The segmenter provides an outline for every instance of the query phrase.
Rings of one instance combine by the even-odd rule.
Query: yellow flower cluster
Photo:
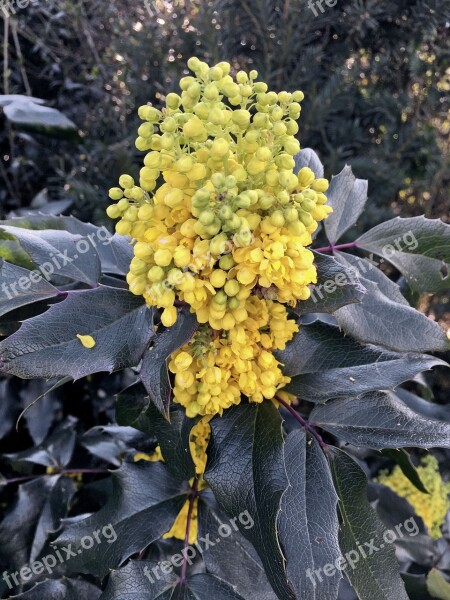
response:
[[[273,350],[285,348],[286,344],[298,330],[298,326],[293,320],[289,320],[284,305],[251,295],[246,302],[246,309],[249,315],[244,324],[237,325],[229,332],[217,333],[212,340],[208,330],[199,329],[190,342],[172,354],[169,366],[170,371],[175,374],[174,400],[185,407],[187,416],[222,414],[223,410],[239,403],[242,394],[248,397],[250,401],[259,403],[266,399],[272,399],[280,388],[289,382],[290,378],[283,375],[280,364],[273,355]]]
[[[209,422],[211,417],[207,416],[202,419],[192,428],[190,436],[190,447],[192,458],[194,462],[197,476],[199,476],[198,490],[203,490],[206,486],[203,476],[206,467],[207,457],[206,452],[211,432]],[[187,527],[187,521],[189,510],[189,500],[188,498],[176,518],[170,530],[162,536],[165,539],[173,537],[181,540],[185,539]],[[192,509],[189,536],[189,544],[194,544],[198,538],[198,499],[195,498]],[[153,454],[137,453],[134,458],[135,462],[140,460],[155,461],[164,461],[161,451],[160,446],[157,446]],[[192,487],[193,478],[189,483]]]
[[[382,472],[378,479],[379,482],[389,487],[395,492],[406,499],[414,509],[416,514],[422,518],[429,531],[431,536],[436,539],[440,538],[442,534],[440,529],[444,522],[447,511],[450,509],[450,482],[444,483],[439,472],[439,465],[437,459],[432,455],[428,455],[421,461],[421,465],[417,468],[420,478],[429,493],[430,494],[426,494],[417,489],[403,473],[398,465],[393,470],[389,475],[387,472]]]
[[[274,93],[264,82],[257,82],[257,72],[230,74],[230,63],[222,62],[212,67],[192,57],[187,64],[194,75],[180,79],[181,94],[168,93],[163,110],[148,105],[140,107],[139,115],[144,122],[139,128],[136,147],[146,153],[138,184],[130,175],[121,175],[118,187],[110,190],[110,198],[116,202],[106,209],[109,216],[118,220],[116,231],[133,239],[134,253],[127,279],[131,292],[144,297],[147,304],[162,309],[161,323],[168,328],[177,320],[176,301],[186,303],[202,326],[195,338],[171,357],[170,368],[175,375],[174,400],[186,407],[188,416],[223,414],[223,409],[240,402],[242,394],[254,402],[270,399],[289,381],[272,352],[284,347],[298,329],[282,304],[294,305],[310,296],[309,284],[317,282],[313,253],[307,248],[318,225],[332,210],[326,203],[327,179],[317,178],[307,166],[295,174],[295,156],[301,148],[296,138],[303,94],[299,91]]]
[[[131,236],[136,242],[127,280],[131,291],[146,298],[147,303],[163,309],[162,322],[168,327],[176,321],[177,314],[174,304],[176,298],[189,304],[201,323],[209,322],[212,328],[228,330],[247,319],[245,303],[256,285],[275,299],[293,304],[309,297],[308,284],[316,281],[313,254],[306,248],[317,225],[332,209],[325,205],[328,181],[316,178],[308,167],[294,175],[294,156],[300,149],[295,137],[303,92],[269,92],[265,83],[256,81],[257,71],[237,73],[235,82],[230,75],[230,64],[223,62],[211,68],[194,57],[187,64],[196,75],[180,79],[181,95],[169,93],[163,111],[150,106],[141,106],[138,114],[145,121],[139,128],[136,146],[146,152],[138,186],[130,175],[122,175],[119,180],[120,188],[111,188],[110,197],[117,202],[107,208],[108,216],[120,219],[116,226],[117,233]]]

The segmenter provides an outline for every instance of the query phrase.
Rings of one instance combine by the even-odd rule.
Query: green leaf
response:
[[[327,237],[331,244],[335,244],[347,230],[351,228],[357,221],[364,209],[367,199],[368,182],[366,180],[356,179],[352,172],[351,166],[346,165],[339,175],[332,177],[329,189],[326,194],[328,199],[327,204],[333,208],[333,211],[324,222],[324,226]]]
[[[256,525],[249,530],[236,521],[240,531],[255,547],[264,566],[268,578],[279,598],[288,599],[295,597],[286,577],[285,562],[276,531],[276,524],[280,507],[281,497],[287,486],[283,455],[283,441],[281,429],[281,417],[271,402],[264,402],[258,405],[244,404],[228,409],[222,417],[215,417],[211,422],[212,436],[208,451],[209,458],[205,478],[211,487],[220,509],[230,518],[236,518],[247,510]]]
[[[429,493],[424,485],[416,468],[412,462],[408,453],[403,449],[383,449],[381,453],[395,462],[399,466],[403,473],[416,488],[423,493]]]
[[[198,327],[198,323],[195,314],[191,313],[187,307],[183,307],[178,313],[178,318],[176,323],[170,328],[162,328],[162,331],[157,333],[153,345],[144,355],[140,374],[140,378],[148,393],[151,400],[162,414],[169,418],[169,407],[171,396],[171,388],[167,363],[168,359],[173,352],[188,342],[192,337]]]
[[[152,436],[156,437],[168,469],[176,476],[183,480],[189,479],[195,475],[195,467],[191,454],[189,443],[191,431],[199,419],[191,419],[187,417],[184,409],[178,405],[171,405],[169,414],[170,422],[166,419],[149,399],[142,384],[138,383],[132,386],[117,396],[117,404],[116,417],[119,424],[126,425],[139,429]]]
[[[199,419],[191,419],[186,417],[184,408],[175,405],[170,408],[170,423],[161,413],[154,404],[149,401],[148,412],[153,427],[153,431],[161,448],[161,452],[168,468],[173,474],[181,479],[189,479],[195,475],[195,465],[192,459],[189,443],[191,431]]]
[[[434,357],[420,354],[404,354],[396,353],[372,346],[364,346],[353,339],[345,336],[336,327],[319,322],[308,325],[303,325],[284,351],[276,353],[277,359],[284,364],[283,372],[294,378],[285,388],[302,399],[314,402],[323,402],[331,398],[350,397],[374,390],[393,388],[401,383],[410,379],[418,373],[437,365],[445,365],[446,363]]]
[[[151,436],[154,435],[153,425],[152,420],[148,412],[150,400],[142,383],[138,381],[116,395],[116,420],[119,425],[133,427]]]
[[[24,322],[19,331],[0,343],[0,358],[5,372],[24,378],[49,378],[71,376],[74,380],[99,371],[111,371],[137,365],[153,334],[152,311],[143,304],[141,299],[127,291],[103,286],[94,289],[69,293],[64,301],[51,306],[47,312]],[[97,344],[92,348],[85,348],[77,337],[78,334],[92,336]]]
[[[433,567],[428,574],[427,579],[427,588],[429,593],[435,598],[442,600],[450,600],[450,583],[445,579],[440,571]]]
[[[118,570],[113,570],[108,579],[108,583],[104,592],[101,596],[99,600],[153,600],[165,598],[171,598],[170,592],[168,596],[162,595],[167,591],[171,592],[176,584],[177,578],[173,572],[164,572],[161,568],[162,564],[155,561],[137,561],[131,560],[125,566]],[[165,571],[167,571],[166,565],[164,565]],[[167,566],[171,566],[170,562]]]
[[[230,583],[236,591],[247,600],[252,600],[256,597],[260,600],[276,600],[276,596],[271,587],[266,576],[261,562],[254,548],[228,520],[219,510],[210,489],[201,493],[199,501],[198,523],[199,541],[202,548],[202,557],[208,572]],[[246,527],[251,528],[254,524],[248,513],[240,516]],[[232,530],[228,536],[228,530],[224,528],[224,524]]]
[[[323,405],[316,406],[310,416],[311,421],[318,425],[339,438],[358,446],[365,446],[375,449],[406,447],[410,446],[426,448],[435,447],[450,447],[450,424],[435,420],[428,419],[416,413],[409,408],[392,392],[374,392],[356,398],[333,400]]]
[[[98,227],[90,223],[85,223],[72,216],[38,215],[29,215],[18,217],[5,221],[0,221],[0,228],[4,225],[38,231],[48,229],[66,231],[76,236],[81,236],[89,242],[99,255],[103,272],[124,275],[129,271],[130,262],[133,257],[133,248],[129,237],[116,234],[112,235],[104,226]]]
[[[426,400],[406,390],[399,388],[396,392],[399,398],[411,409],[415,412],[429,418],[443,421],[450,422],[450,405],[443,405],[434,403]]]
[[[65,578],[62,580],[48,580],[38,584],[30,590],[16,596],[11,597],[17,600],[52,600],[98,600],[102,591],[91,583],[78,579],[71,579]]]
[[[50,279],[55,275],[60,275],[92,286],[97,284],[101,273],[99,257],[91,242],[81,236],[71,234],[65,231],[49,230],[34,231],[2,224],[0,231],[10,235],[14,236],[33,261],[38,266],[39,270],[46,279]]]
[[[0,95],[0,107],[3,107],[14,102],[23,102],[30,101],[36,104],[45,104],[45,100],[36,97],[28,96],[21,94],[8,94],[6,95]]]
[[[113,571],[110,577],[105,591],[99,600],[212,600],[244,600],[233,589],[230,585],[211,574],[203,573],[193,575],[182,585],[177,583],[177,579],[173,572],[164,573],[162,567],[169,571],[171,564],[168,560],[158,563],[151,561],[130,561],[126,566],[117,571]]]
[[[41,103],[36,103],[31,97],[25,96],[21,96],[14,100],[3,106],[3,111],[8,120],[20,129],[31,130],[50,135],[72,134],[77,131],[76,125],[62,113],[56,109],[41,105]]]
[[[400,304],[398,296],[399,292],[387,284],[386,279],[379,274],[375,275],[376,269],[360,277],[361,282],[368,291],[360,304],[348,305],[337,310],[334,315],[340,327],[348,334],[362,342],[380,345],[401,352],[444,351],[450,348],[450,342],[440,325],[408,305],[403,297]],[[347,264],[348,254],[343,258],[342,254],[337,258]]]
[[[406,306],[411,306],[402,294],[397,283],[388,278],[378,267],[383,263],[372,257],[369,259],[362,258],[345,252],[335,252],[335,256],[339,263],[351,270],[356,277],[362,277],[377,284],[381,292],[391,300]]]
[[[306,167],[310,168],[314,173],[316,178],[324,178],[324,168],[316,152],[310,148],[303,148],[295,157],[295,167],[294,172],[297,173],[303,168]]]
[[[450,289],[449,265],[450,261],[450,225],[446,224],[439,220],[431,220],[419,215],[418,217],[402,218],[398,217],[380,224],[362,235],[356,242],[358,247],[375,253],[391,263],[403,274],[411,288],[418,292],[428,292],[433,293]]]
[[[289,434],[285,441],[285,465],[289,482],[289,486],[282,498],[281,509],[278,521],[279,537],[287,562],[287,575],[296,593],[296,597],[311,600],[336,600],[342,573],[334,566],[340,555],[338,539],[339,525],[337,515],[337,498],[327,461],[320,447],[314,439],[307,439],[304,429],[296,429]],[[319,579],[314,572],[317,568],[323,571],[324,567],[328,571]]]
[[[352,272],[337,261],[333,257],[314,252],[317,271],[318,283],[311,289],[311,297],[307,300],[298,302],[296,306],[292,309],[295,314],[300,315],[311,313],[334,313],[337,309],[349,304],[361,302],[364,297],[366,290]]]
[[[0,275],[1,279],[0,302],[0,315],[4,315],[10,311],[22,306],[30,304],[34,302],[47,299],[58,295],[59,291],[45,279],[39,272],[35,272],[30,279],[30,271],[22,267],[7,263],[0,258]]]
[[[66,562],[68,570],[76,572],[89,573],[102,577],[108,573],[109,569],[116,568],[134,553],[141,551],[169,530],[187,498],[188,487],[172,477],[163,463],[141,461],[135,464],[126,464],[112,474],[113,482],[113,490],[111,498],[101,510],[86,519],[68,524],[54,543],[60,547],[71,544],[76,555]],[[92,536],[95,531],[109,527],[107,534],[100,538],[100,543],[96,543],[88,550],[81,547],[81,541],[84,536]],[[118,537],[113,542],[114,534]]]
[[[68,416],[65,420],[59,423],[48,438],[44,440],[41,444],[35,445],[28,449],[14,453],[4,455],[10,462],[27,462],[37,464],[48,467],[54,467],[61,469],[67,466],[72,458],[76,440],[76,429],[77,419],[72,416]]]
[[[332,451],[330,464],[339,500],[339,506],[342,518],[341,531],[339,537],[342,554],[346,561],[345,571],[360,600],[408,600],[402,580],[401,580],[393,546],[383,538],[385,529],[367,500],[367,479],[365,474],[348,454],[336,448]]]
[[[75,482],[69,478],[56,475],[40,478],[30,481],[19,486],[17,498],[4,519],[0,524],[0,538],[2,542],[0,549],[0,556],[13,572],[37,559],[45,544],[50,532],[57,530],[60,524],[60,519],[66,516],[71,500],[76,492]]]

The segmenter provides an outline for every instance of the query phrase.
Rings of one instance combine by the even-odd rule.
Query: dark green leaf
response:
[[[393,546],[383,538],[385,529],[367,500],[367,477],[351,457],[341,450],[333,449],[331,457],[331,468],[339,501],[339,506],[342,517],[341,531],[339,537],[342,554],[346,561],[345,571],[360,600],[408,600],[400,574]]]
[[[324,168],[316,152],[310,148],[303,148],[295,157],[295,168],[294,170],[297,174],[302,168],[306,167],[310,168],[314,173],[316,178],[324,178]]]
[[[194,476],[195,470],[190,451],[189,444],[191,429],[199,419],[188,419],[183,408],[173,405],[170,410],[170,422],[162,415],[146,394],[145,387],[139,382],[118,394],[117,399],[116,417],[119,424],[131,426],[157,438],[163,456],[169,469],[173,474],[181,479],[189,479]]]
[[[440,420],[446,422],[450,422],[450,406],[437,404],[426,400],[401,388],[395,391],[399,398],[413,411],[429,418]]]
[[[105,576],[110,569],[116,568],[134,553],[142,550],[169,530],[187,498],[188,487],[172,477],[163,463],[141,461],[134,464],[126,464],[112,474],[113,480],[113,496],[101,510],[86,519],[68,524],[54,543],[61,547],[70,544],[76,553],[75,557],[69,559],[67,566],[70,571],[94,574],[101,577]],[[101,538],[101,543],[95,543],[91,549],[82,549],[81,541],[84,536],[92,536],[95,530],[107,528],[109,539]]]
[[[450,447],[450,424],[435,420],[428,419],[416,413],[409,408],[392,392],[373,392],[357,398],[333,400],[324,405],[316,406],[310,416],[311,420],[321,427],[340,438],[357,446],[365,446],[375,449],[408,447],[412,446],[425,448],[436,447]]]
[[[154,433],[160,446],[162,455],[167,464],[167,468],[177,477],[181,479],[189,479],[195,475],[195,466],[191,454],[189,443],[192,428],[197,423],[199,419],[191,419],[186,417],[185,410],[179,406],[172,406],[170,410],[170,422],[165,418],[154,404],[149,401],[148,414],[152,424]]]
[[[304,429],[296,429],[289,434],[285,441],[285,465],[289,482],[289,486],[282,499],[278,523],[280,542],[287,561],[287,575],[296,593],[296,597],[311,600],[337,600],[339,585],[342,574],[334,565],[340,556],[338,537],[339,525],[337,515],[337,498],[328,464],[322,450],[314,439],[307,439]],[[327,573],[319,578],[315,573],[316,569],[322,570],[327,568]]]
[[[314,252],[315,256],[315,263],[317,270],[318,283],[312,288],[310,299],[303,301],[299,301],[293,310],[298,315],[303,315],[309,313],[334,313],[335,310],[349,304],[361,302],[365,294],[365,289],[360,283],[357,277],[349,270],[336,261],[333,257]]]
[[[212,597],[215,600],[244,600],[229,584],[210,574],[197,574],[190,578],[185,590],[185,600],[210,600]],[[176,600],[176,595],[174,595],[172,600]]]
[[[173,572],[164,573],[161,568],[163,563],[156,563],[152,561],[131,561],[125,567],[112,573],[109,579],[107,587],[99,600],[212,600],[244,600],[233,589],[230,585],[211,574],[202,573],[190,577],[184,585],[177,584],[177,579]],[[164,561],[168,572],[172,564],[168,561]]]
[[[207,571],[232,584],[236,591],[247,600],[252,600],[256,597],[260,600],[276,600],[276,596],[269,583],[260,560],[253,547],[227,519],[219,510],[210,491],[202,493],[199,503],[199,538],[202,549],[202,555]],[[251,528],[254,524],[251,518],[247,518],[248,513],[240,516],[246,527]],[[223,524],[228,525],[232,532],[228,535],[229,528],[221,527]]]
[[[438,324],[408,305],[403,297],[399,303],[398,292],[393,290],[391,285],[388,291],[386,280],[379,275],[375,275],[376,269],[365,276],[360,275],[361,282],[368,291],[360,304],[349,305],[338,309],[335,313],[335,317],[340,327],[348,334],[362,342],[380,345],[395,350],[403,352],[436,351],[444,351],[450,348],[450,343],[444,331]],[[347,254],[344,260],[341,254],[337,259],[347,261]]]
[[[162,414],[168,417],[171,392],[167,361],[171,354],[190,340],[195,332],[198,326],[195,314],[191,313],[187,307],[183,307],[178,313],[178,318],[176,323],[172,327],[162,329],[156,336],[152,347],[145,353],[140,373],[140,378],[146,389],[151,400]]]
[[[8,312],[22,306],[58,295],[58,290],[52,285],[38,272],[30,273],[30,271],[21,267],[6,262],[0,259],[0,275],[1,279],[0,304],[0,316]],[[33,279],[31,281],[30,274]]]
[[[101,595],[100,600],[153,600],[165,598],[161,596],[164,592],[173,590],[176,583],[177,578],[173,571],[165,573],[161,568],[161,564],[154,561],[136,561],[132,560],[122,568],[118,570],[113,570],[110,576],[104,593]],[[169,592],[167,599],[171,597]]]
[[[429,493],[420,478],[420,476],[416,468],[412,462],[408,453],[403,449],[384,449],[381,453],[385,456],[396,462],[396,463],[401,469],[403,473],[418,490],[424,493]]]
[[[76,427],[77,419],[72,416],[68,416],[65,421],[59,423],[50,436],[40,444],[32,447],[29,449],[10,454],[3,455],[12,462],[28,462],[45,466],[50,467],[62,468],[68,465],[72,457],[75,445],[76,437]]]
[[[10,431],[13,427],[20,412],[19,396],[19,392],[17,388],[17,380],[14,381],[10,379],[4,379],[0,381],[0,396],[1,400],[0,405],[0,440],[4,438]]]
[[[98,282],[100,275],[100,262],[97,252],[88,238],[72,234],[66,231],[46,230],[35,231],[7,225],[1,225],[0,231],[15,237],[37,266],[39,270],[46,279],[52,279],[53,275],[59,275],[94,286]]]
[[[136,382],[116,395],[116,419],[118,424],[124,426],[129,426],[139,430],[152,436],[154,435],[153,424],[148,412],[148,409],[150,401],[145,388],[141,382]]]
[[[333,208],[333,211],[324,222],[325,231],[329,241],[334,244],[341,238],[343,234],[355,224],[363,211],[367,198],[368,183],[366,180],[356,179],[352,172],[351,166],[346,165],[339,175],[332,177],[329,189],[327,193],[328,200],[327,204]]]
[[[64,301],[51,306],[47,312],[24,322],[19,331],[0,343],[0,357],[3,363],[2,367],[7,372],[23,378],[48,378],[69,376],[75,379],[100,371],[110,371],[137,365],[153,334],[152,311],[143,304],[141,299],[124,290],[101,286],[95,289],[71,293]],[[97,344],[92,348],[85,348],[76,335],[91,335]]]
[[[355,277],[362,277],[377,284],[381,292],[393,301],[406,306],[411,306],[402,294],[399,285],[390,279],[378,268],[382,263],[374,258],[366,259],[344,252],[335,252],[336,259],[343,265],[350,269],[353,273]]]
[[[420,216],[408,218],[396,218],[380,224],[362,235],[356,242],[359,247],[377,254],[393,264],[404,276],[412,289],[419,292],[429,292],[433,293],[450,288],[449,266],[450,262],[450,225],[446,224],[439,220],[432,220]]]
[[[143,447],[149,438],[144,434],[131,427],[124,427],[116,425],[109,426],[100,426],[94,427],[85,433],[80,438],[80,444],[86,448],[92,454],[116,466],[120,466],[123,456],[135,449]]]
[[[285,351],[275,353],[279,361],[285,365],[283,371],[293,378],[286,389],[302,399],[314,402],[323,402],[331,398],[356,396],[369,391],[392,388],[410,379],[420,372],[445,363],[439,359],[421,354],[403,354],[391,352],[372,346],[364,346],[353,339],[345,336],[336,327],[317,322],[310,325],[301,326],[300,331],[287,346]]]
[[[38,557],[46,542],[50,532],[57,530],[60,524],[60,519],[66,516],[70,502],[76,491],[76,486],[73,480],[55,475],[32,480],[19,486],[17,501],[0,524],[0,538],[2,542],[0,548],[0,554],[12,572],[33,561]]]
[[[247,510],[256,525],[248,530],[237,520],[236,522],[241,532],[255,547],[265,568],[267,577],[279,597],[284,599],[295,598],[292,588],[287,581],[284,558],[280,546],[276,530],[276,524],[282,495],[287,486],[286,475],[283,458],[283,444],[280,415],[271,402],[264,402],[259,405],[242,404],[227,410],[222,417],[216,417],[211,421],[212,437],[208,451],[209,459],[205,476],[212,489],[220,509],[230,518],[236,518]]]
[[[8,120],[20,129],[31,130],[50,135],[73,133],[77,131],[76,125],[62,113],[59,110],[36,103],[27,96],[23,96],[3,106],[3,111]]]
[[[98,600],[101,594],[101,590],[89,582],[78,579],[71,579],[65,578],[62,580],[48,580],[38,584],[30,590],[17,596],[11,597],[17,600]]]
[[[0,228],[4,225],[34,230],[50,229],[55,230],[62,230],[89,240],[90,244],[97,252],[101,260],[102,272],[124,275],[129,271],[129,265],[133,255],[133,250],[130,237],[116,234],[112,235],[104,226],[98,227],[90,223],[84,223],[72,216],[32,215],[28,215],[11,219],[7,221],[0,221]]]

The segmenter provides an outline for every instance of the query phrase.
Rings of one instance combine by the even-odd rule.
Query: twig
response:
[[[316,430],[314,426],[307,420],[306,420],[290,405],[285,401],[279,397],[275,397],[276,401],[283,405],[290,413],[301,425],[304,429],[310,433],[317,441],[322,449],[322,450],[326,451],[328,447],[321,436]]]
[[[313,249],[317,252],[332,252],[341,250],[354,248],[358,248],[358,246],[357,242],[351,242],[349,243],[337,245],[332,244],[329,246],[316,249]]]

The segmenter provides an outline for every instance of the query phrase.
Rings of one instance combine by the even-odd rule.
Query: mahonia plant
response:
[[[136,147],[146,154],[138,182],[125,173],[110,191],[109,217],[116,220],[116,233],[71,218],[35,214],[0,222],[0,366],[8,380],[42,379],[45,393],[63,394],[74,381],[95,375],[111,381],[91,401],[116,393],[116,422],[81,433],[70,415],[34,447],[5,456],[14,470],[27,463],[26,482],[12,475],[4,485],[19,484],[22,504],[40,493],[46,498],[45,508],[30,510],[26,527],[21,527],[14,508],[0,525],[6,551],[0,550],[0,566],[5,568],[0,590],[24,599],[45,598],[216,600],[348,600],[403,600],[426,597],[437,586],[436,571],[427,579],[430,564],[440,565],[446,531],[447,485],[437,474],[434,459],[420,465],[421,448],[450,448],[449,410],[413,393],[419,374],[446,362],[435,354],[450,350],[450,341],[441,326],[411,306],[417,294],[449,290],[450,226],[421,217],[391,219],[351,240],[351,233],[367,202],[367,182],[356,178],[348,166],[328,183],[318,156],[310,149],[301,149],[296,137],[303,92],[269,91],[255,71],[235,73],[226,61],[211,67],[194,57],[187,63],[194,75],[181,78],[180,93],[167,93],[164,107],[142,106]],[[25,555],[36,562],[69,551],[57,569],[21,574]],[[94,534],[109,532],[105,542],[85,547]],[[427,558],[416,552],[418,532],[427,547]],[[86,501],[98,491],[98,502],[86,517]],[[401,537],[402,565],[397,564],[394,546]],[[78,463],[88,452],[95,468]],[[89,487],[84,479],[98,475],[104,478]],[[38,435],[26,420],[33,441]],[[45,474],[29,465],[47,466]]]

